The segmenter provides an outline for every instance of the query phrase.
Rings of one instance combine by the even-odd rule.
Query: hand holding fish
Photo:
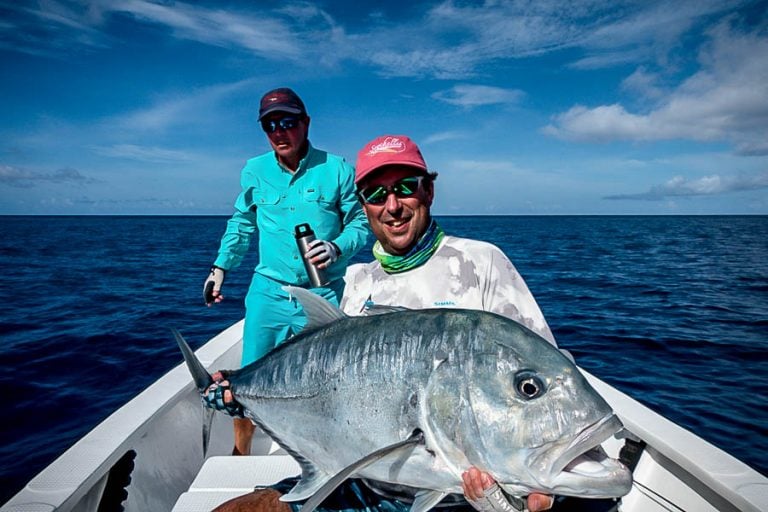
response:
[[[474,508],[482,512],[503,512],[522,509],[516,507],[508,501],[494,480],[488,473],[481,471],[474,466],[462,474],[462,489],[465,497]],[[533,493],[527,497],[527,508],[529,512],[538,512],[549,510],[555,503],[553,497],[537,493]]]

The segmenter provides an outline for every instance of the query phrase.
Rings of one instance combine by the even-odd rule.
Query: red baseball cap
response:
[[[406,165],[428,173],[427,166],[419,148],[409,137],[401,135],[385,135],[376,138],[369,142],[359,151],[355,171],[355,184],[359,182],[376,170],[384,166],[393,165]]]

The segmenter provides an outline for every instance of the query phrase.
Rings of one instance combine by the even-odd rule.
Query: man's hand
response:
[[[207,279],[205,279],[203,293],[206,305],[210,307],[211,304],[221,302],[225,297],[221,295],[220,290],[224,280],[225,272],[223,269],[213,266]]]
[[[472,466],[470,469],[462,474],[462,486],[465,497],[474,508],[481,511],[500,512],[519,510],[507,500],[492,477],[487,473]],[[533,493],[527,497],[527,507],[530,512],[540,512],[550,509],[554,503],[554,498],[543,494]]]
[[[244,410],[241,404],[236,401],[230,387],[230,383],[225,374],[221,370],[212,375],[213,383],[208,386],[202,395],[202,401],[205,406],[216,410],[225,412],[233,417],[244,418]]]
[[[314,240],[309,244],[309,249],[306,253],[306,258],[314,265],[318,268],[323,269],[327,267],[338,259],[340,252],[337,245],[332,242],[321,240]]]

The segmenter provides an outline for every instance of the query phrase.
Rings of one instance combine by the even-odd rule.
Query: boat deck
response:
[[[272,485],[288,477],[298,475],[300,471],[298,464],[289,456],[277,452],[271,455],[243,456],[215,456],[207,459],[188,491],[183,493],[176,502],[171,512],[209,512],[216,507],[231,499],[251,492],[254,488]],[[621,502],[617,500],[595,500],[559,497],[551,511],[556,512],[616,512]]]
[[[188,491],[182,494],[174,506],[171,512],[209,512],[217,506],[233,498],[253,491],[254,487],[268,486],[288,477],[297,475],[301,472],[298,465],[290,455],[274,455],[250,456],[217,456],[207,459]]]

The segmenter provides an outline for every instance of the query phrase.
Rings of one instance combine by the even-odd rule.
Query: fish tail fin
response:
[[[187,366],[199,391],[203,391],[215,381],[202,364],[178,330],[172,327],[172,331],[182,353]]]
[[[178,330],[172,327],[172,331],[196,386],[201,393],[215,381],[202,364]],[[211,428],[215,410],[207,408],[203,405],[202,445],[203,455],[205,458],[209,445]]]
[[[209,447],[212,423],[214,418],[215,410],[209,408],[203,407],[203,414],[202,437],[202,444],[203,456],[205,459]]]

